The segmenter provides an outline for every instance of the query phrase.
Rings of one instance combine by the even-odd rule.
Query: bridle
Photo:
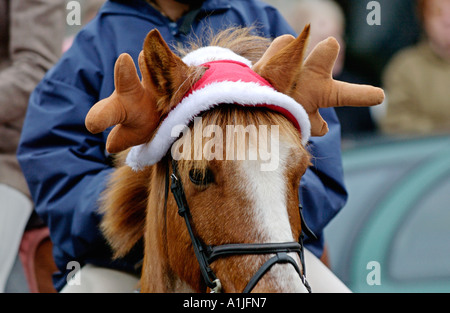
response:
[[[185,195],[182,183],[178,174],[178,170],[177,161],[172,159],[172,165],[171,184],[170,188],[178,207],[178,214],[184,218],[189,235],[191,239],[195,255],[200,266],[200,270],[205,283],[210,289],[212,293],[218,293],[222,291],[221,283],[209,265],[220,257],[235,255],[266,254],[276,254],[265,262],[253,276],[244,289],[242,293],[247,293],[251,292],[258,282],[273,265],[279,263],[289,263],[293,265],[303,284],[310,293],[311,289],[306,279],[306,271],[305,267],[303,239],[305,234],[312,238],[317,238],[304,221],[301,203],[299,207],[302,230],[298,242],[271,243],[235,244],[227,244],[216,246],[205,245],[194,233],[191,224],[191,217],[190,210]],[[165,205],[167,204],[169,181],[169,168],[167,165],[166,172],[166,186]],[[296,252],[299,256],[302,269],[301,270],[295,260],[286,253]]]

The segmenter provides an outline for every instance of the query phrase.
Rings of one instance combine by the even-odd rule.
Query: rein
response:
[[[189,207],[187,203],[182,183],[178,174],[178,170],[177,161],[172,159],[172,166],[171,183],[170,188],[178,207],[178,214],[184,218],[187,229],[191,239],[195,255],[200,266],[200,270],[206,285],[211,289],[211,293],[219,293],[223,290],[221,283],[209,265],[218,258],[233,255],[268,254],[276,254],[265,262],[253,276],[244,289],[242,293],[247,293],[251,292],[258,282],[271,267],[278,263],[289,263],[293,265],[301,280],[306,289],[311,293],[311,289],[306,279],[306,274],[303,239],[305,234],[312,238],[316,238],[315,234],[311,231],[304,221],[301,203],[299,207],[302,231],[298,242],[270,243],[236,244],[226,244],[218,246],[205,245],[194,233],[191,224],[191,216]],[[167,204],[169,181],[169,168],[167,165],[166,170],[166,186],[165,205]],[[292,257],[286,253],[296,252],[299,256],[302,269],[300,269],[298,265]]]

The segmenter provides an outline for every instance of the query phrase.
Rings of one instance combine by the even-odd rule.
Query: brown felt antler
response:
[[[311,28],[308,24],[298,38],[288,35],[276,38],[261,59],[254,65],[253,70],[269,81],[277,90],[292,97],[304,107],[309,116],[312,136],[322,136],[328,132],[328,127],[317,109],[324,108],[346,106],[353,106],[360,107],[377,105],[384,101],[384,93],[381,88],[365,85],[352,84],[335,80],[332,76],[332,71],[340,49],[338,42],[331,37],[319,43],[304,62],[303,61]]]
[[[108,136],[106,148],[111,153],[119,152],[133,146],[148,142],[153,136],[162,118],[179,102],[195,81],[199,79],[203,72],[197,68],[187,66],[182,60],[171,51],[157,30],[152,30],[145,39],[143,52],[139,57],[139,65],[142,75],[142,82],[138,77],[136,68],[132,59],[128,54],[122,54],[118,59],[115,66],[115,90],[111,96],[94,104],[86,118],[86,128],[93,133],[98,133],[112,126],[116,125]],[[369,106],[381,103],[385,97],[382,89],[370,86],[350,84],[334,80],[331,73],[339,51],[339,45],[335,39],[329,38],[318,44],[304,62],[304,56],[309,36],[309,25],[298,38],[288,35],[276,38],[260,60],[254,65],[253,70],[270,82],[277,90],[292,97],[305,108],[311,122],[311,136],[323,136],[328,130],[327,124],[320,115],[318,109],[341,106]]]
[[[149,75],[148,71],[146,67],[142,52],[139,57],[139,65],[142,75],[142,82],[140,81],[133,61],[130,55],[125,53],[120,55],[116,62],[114,75],[115,79],[115,90],[111,96],[96,103],[87,114],[85,122],[87,129],[93,133],[98,133],[103,131],[108,127],[116,125],[112,130],[108,137],[106,147],[108,151],[112,153],[124,150],[130,146],[137,145],[150,139],[149,136],[157,126],[159,118],[156,114],[156,102],[154,97],[145,86],[148,85]]]
[[[91,108],[86,117],[85,124],[88,130],[93,133],[99,133],[112,126],[116,125],[111,131],[107,139],[106,148],[109,153],[117,153],[130,147],[150,141],[160,122],[162,116],[168,112],[173,104],[189,89],[192,83],[189,76],[191,70],[182,60],[173,53],[162,38],[156,29],[149,32],[144,42],[144,48],[139,57],[139,65],[142,75],[142,81],[139,80],[136,67],[130,55],[123,53],[116,61],[114,74],[115,82],[115,90],[111,96],[98,102]],[[178,89],[178,93],[172,92]]]

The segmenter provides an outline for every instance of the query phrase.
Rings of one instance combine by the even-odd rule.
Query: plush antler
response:
[[[93,133],[99,133],[112,126],[116,125],[111,131],[107,139],[106,148],[109,153],[116,153],[137,145],[150,141],[163,115],[170,111],[171,105],[184,95],[191,86],[189,67],[171,51],[157,30],[151,30],[144,41],[144,48],[139,57],[139,65],[142,75],[142,81],[139,80],[136,67],[130,55],[123,53],[116,61],[114,74],[115,80],[115,90],[111,96],[96,103],[87,114],[85,122],[87,129]],[[173,93],[176,89],[179,93]]]
[[[103,131],[107,128],[116,125],[112,130],[108,137],[106,147],[109,152],[113,153],[122,151],[131,146],[136,145],[149,140],[149,137],[157,126],[160,117],[156,115],[156,102],[153,96],[145,86],[148,85],[149,75],[142,52],[139,57],[139,65],[143,77],[141,82],[138,77],[135,65],[130,55],[123,53],[117,60],[115,66],[115,90],[111,96],[96,103],[88,113],[85,122],[87,129],[93,133],[98,133]]]
[[[321,108],[348,106],[354,106],[358,107],[378,105],[384,101],[384,93],[382,89],[367,85],[352,84],[334,80],[332,76],[332,71],[340,49],[338,42],[331,37],[319,43],[303,63],[303,59],[309,36],[310,27],[308,24],[298,38],[291,36],[283,36],[276,39],[271,45],[261,59],[252,69],[266,79],[279,91],[292,97],[304,107],[309,116],[312,136],[321,136],[327,133],[328,129],[327,123],[323,119],[317,109]]]
[[[194,83],[204,74],[202,67],[190,67],[171,51],[157,30],[153,30],[145,37],[143,53],[139,55],[139,65],[142,75],[142,82],[138,77],[136,68],[132,59],[128,54],[122,54],[118,59],[115,66],[115,90],[111,96],[94,104],[86,118],[86,128],[93,133],[99,133],[109,127],[116,125],[108,136],[106,148],[112,154],[150,141],[164,116],[168,114],[172,108],[176,106]],[[253,70],[271,83],[279,91],[292,97],[305,108],[311,123],[311,135],[318,136],[324,135],[328,130],[327,124],[320,115],[318,109],[341,106],[369,106],[381,103],[385,97],[382,89],[370,86],[350,84],[334,80],[331,73],[339,51],[339,45],[335,39],[329,38],[317,45],[305,62],[304,57],[311,27],[307,26],[298,38],[288,35],[276,38],[261,59],[254,65]]]

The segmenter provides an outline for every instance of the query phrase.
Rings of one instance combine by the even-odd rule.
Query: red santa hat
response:
[[[221,104],[234,104],[251,107],[265,107],[278,112],[287,117],[302,134],[302,144],[306,144],[310,138],[311,127],[308,115],[302,106],[292,98],[275,90],[270,83],[251,69],[252,63],[244,57],[238,55],[226,48],[212,46],[198,49],[185,56],[182,61],[189,65],[208,67],[204,74],[184,97],[180,103],[173,109],[161,123],[154,137],[150,142],[131,148],[126,160],[127,164],[135,170],[141,169],[145,166],[152,165],[160,161],[164,156],[178,137],[172,137],[172,129],[181,125],[186,127],[201,113],[209,110]]]

